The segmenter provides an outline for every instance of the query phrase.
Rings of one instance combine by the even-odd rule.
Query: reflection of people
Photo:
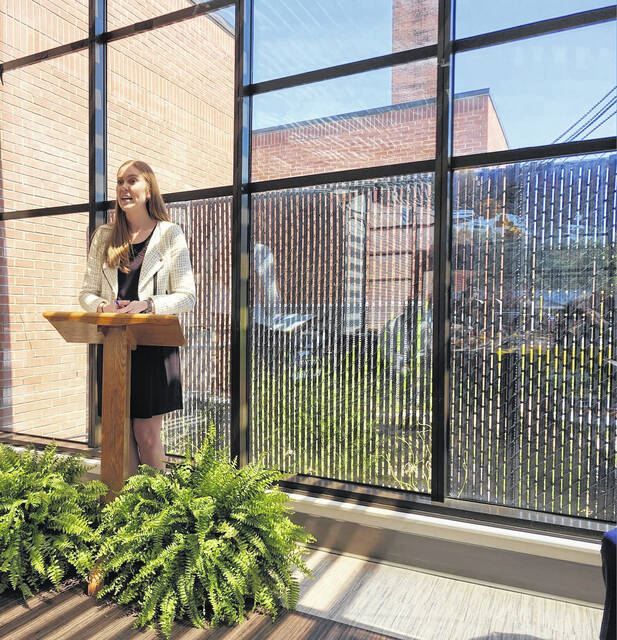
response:
[[[145,162],[128,160],[118,169],[114,223],[98,227],[93,237],[88,258],[87,268],[79,298],[81,306],[88,312],[177,314],[191,310],[195,303],[195,285],[185,238],[180,227],[171,223],[153,171]],[[131,414],[134,438],[131,442],[129,457],[130,472],[135,473],[139,462],[160,469],[164,468],[161,432],[163,414],[183,407],[178,347],[139,346],[132,354],[131,387]],[[98,364],[99,399],[102,385],[102,352],[99,351]]]

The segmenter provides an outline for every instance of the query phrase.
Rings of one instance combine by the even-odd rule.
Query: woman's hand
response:
[[[129,304],[130,301],[126,300],[116,300],[118,301],[113,301],[104,305],[104,306],[98,308],[98,312],[111,313],[116,313],[121,311],[125,306]]]
[[[118,301],[127,303],[120,308],[116,309],[116,312],[121,313],[143,313],[148,307],[148,302],[144,300],[142,301],[137,300],[135,301]]]

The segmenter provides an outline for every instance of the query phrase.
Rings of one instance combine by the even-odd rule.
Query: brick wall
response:
[[[2,393],[0,408],[0,427],[34,435],[53,435],[59,438],[83,440],[85,436],[87,388],[87,359],[85,346],[66,344],[41,316],[45,309],[78,309],[75,299],[84,269],[87,243],[88,213],[33,219],[0,222],[0,341],[2,356],[0,363],[0,386]]]
[[[24,56],[87,37],[88,27],[88,0],[3,0],[0,6],[0,59],[4,61]]]
[[[209,18],[202,17],[109,45],[109,185],[113,187],[117,166],[128,157],[144,158],[154,166],[164,192],[231,183],[232,159],[233,67],[233,36]],[[85,440],[87,431],[87,359],[84,345],[67,345],[40,315],[47,309],[79,310],[77,297],[85,267],[87,249],[88,213],[0,222],[0,428],[31,434]],[[0,99],[0,206],[7,211],[87,202],[88,195],[88,139],[87,52],[80,52],[6,73]],[[87,0],[5,0],[0,6],[0,59],[9,60],[87,36]],[[109,27],[113,28],[191,5],[188,0],[141,0],[131,3],[109,0]]]
[[[108,48],[108,186],[110,197],[114,194],[116,170],[128,158],[142,158],[154,167],[162,190],[169,192],[232,184],[233,132],[233,79],[234,37],[208,17],[203,16],[110,44]],[[157,3],[161,13],[174,8],[179,2],[168,2],[169,6]]]
[[[42,310],[56,308],[77,309],[76,296],[85,264],[87,244],[88,213],[0,222],[0,340],[2,355],[0,362],[0,428],[36,435],[52,434],[60,438],[84,440],[86,432],[87,374],[86,347],[64,343],[42,316]],[[6,211],[85,202],[88,197],[88,141],[87,52],[77,52],[64,57],[5,73],[0,91],[0,206]],[[63,0],[30,1],[8,0],[0,6],[0,56],[2,60],[12,59],[85,37],[87,33],[87,3]]]

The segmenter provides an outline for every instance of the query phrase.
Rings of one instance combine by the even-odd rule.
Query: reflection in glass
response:
[[[232,184],[234,45],[234,32],[227,22],[209,14],[110,43],[108,49],[108,190],[110,198],[114,195],[116,172],[121,163],[130,158],[142,159],[152,165],[164,193]]]
[[[429,159],[435,155],[435,119],[436,61],[433,59],[257,95],[253,99],[252,177],[254,181],[282,177]]]
[[[431,458],[430,438],[431,420],[431,283],[433,228],[432,175],[417,175],[264,193],[252,196],[253,236],[251,403],[251,455],[254,460],[264,454],[267,463],[289,472],[426,492],[430,490]]]
[[[510,2],[503,0],[455,0],[455,38],[463,38],[488,32],[512,27],[604,7],[611,4],[605,0],[543,0],[539,2],[535,0],[519,0],[515,2]]]
[[[614,428],[617,417],[617,310],[615,294],[617,287],[617,212],[615,186],[617,153],[603,155],[549,160],[456,172],[454,182],[452,312],[451,492],[454,496],[524,508],[614,521],[617,507]]]
[[[340,0],[335,3],[324,0],[256,0],[254,11],[254,65],[253,80],[257,82],[429,45],[437,43],[437,23],[438,0]]]
[[[617,129],[617,32],[613,21],[605,23],[457,54],[455,62],[455,94],[471,96],[468,101],[455,104],[453,130],[455,155],[597,138],[616,135]],[[465,106],[476,103],[477,116],[471,115]],[[471,146],[467,142],[471,133],[477,142]]]
[[[183,399],[183,409],[166,415],[162,434],[166,452],[183,455],[187,444],[198,448],[209,428],[214,427],[219,445],[228,446],[230,442],[230,385],[231,291],[231,197],[211,199],[169,204],[168,209],[172,221],[182,227],[186,237],[196,284],[197,299],[194,311],[181,317],[187,345],[181,349]]]

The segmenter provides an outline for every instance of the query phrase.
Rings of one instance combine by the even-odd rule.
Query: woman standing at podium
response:
[[[101,225],[93,235],[84,279],[79,298],[82,308],[91,312],[179,314],[192,310],[195,303],[195,285],[186,241],[181,228],[171,222],[154,174],[149,165],[142,161],[130,160],[120,166],[117,175],[115,215],[113,223]],[[177,347],[139,346],[132,353],[131,382],[131,409],[132,429],[137,448],[132,443],[130,456],[131,473],[135,472],[139,463],[146,464],[158,469],[164,469],[161,429],[164,414],[182,408],[182,395],[179,352]],[[102,386],[102,352],[99,352],[97,377],[100,399]]]

